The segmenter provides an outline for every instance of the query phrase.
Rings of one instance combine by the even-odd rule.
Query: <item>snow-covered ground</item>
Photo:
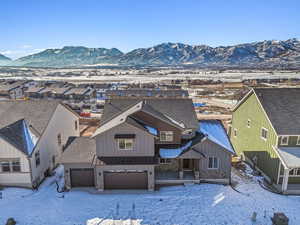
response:
[[[260,187],[255,177],[249,176],[242,177],[233,172],[233,180],[239,184],[235,187],[240,193],[234,190],[229,186],[207,184],[166,187],[152,193],[144,192],[137,193],[133,192],[129,193],[92,194],[87,191],[74,190],[67,193],[57,193],[56,188],[55,180],[60,178],[59,174],[49,178],[45,181],[37,192],[29,190],[17,188],[7,188],[2,191],[2,199],[0,199],[0,224],[4,224],[8,217],[14,217],[18,224],[27,225],[82,225],[86,224],[91,225],[127,224],[133,225],[142,224],[169,225],[173,224],[188,225],[192,224],[207,225],[266,225],[271,224],[270,218],[274,212],[283,212],[290,218],[290,225],[296,225],[300,224],[300,197],[296,196],[284,196],[272,193],[265,190]],[[253,212],[257,212],[257,220],[254,224],[251,219]],[[64,171],[59,167],[58,172]]]

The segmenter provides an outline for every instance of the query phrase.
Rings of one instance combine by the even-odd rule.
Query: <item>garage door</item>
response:
[[[77,168],[75,169],[71,169],[71,186],[74,187],[86,187],[95,186],[94,179],[94,169],[92,168]]]
[[[148,187],[148,179],[147,172],[105,172],[104,175],[104,185],[105,189],[147,189]]]

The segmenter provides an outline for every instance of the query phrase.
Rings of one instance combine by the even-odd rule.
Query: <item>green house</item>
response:
[[[232,143],[238,155],[243,159],[255,166],[274,187],[285,194],[300,194],[300,88],[254,88],[233,108],[233,116],[231,126],[229,130]]]

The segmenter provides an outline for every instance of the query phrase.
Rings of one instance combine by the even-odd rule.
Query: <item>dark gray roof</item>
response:
[[[1,137],[6,141],[27,155],[29,155],[31,154],[31,150],[29,149],[28,148],[24,131],[24,121],[25,120],[21,119],[1,129],[0,130],[0,137]]]
[[[279,135],[300,135],[300,88],[255,88],[254,90],[256,94],[268,116],[274,128]]]
[[[61,163],[90,163],[92,164],[93,159],[96,154],[96,144],[95,139],[94,139],[87,137],[70,137],[64,151],[60,160]]]
[[[156,115],[164,118],[170,121],[169,117],[175,120],[180,123],[184,124],[186,128],[191,128],[198,129],[198,121],[194,109],[193,104],[191,99],[187,98],[178,99],[166,98],[162,98],[148,99],[138,98],[136,99],[112,99],[106,102],[104,106],[103,114],[101,120],[101,124],[105,123],[113,118],[121,112],[127,109],[143,100],[144,100],[144,105],[142,110],[148,111],[155,114]]]
[[[188,93],[186,90],[176,89],[178,90],[171,89],[173,90],[169,90],[149,89],[127,89],[125,90],[109,90],[105,93],[109,96],[117,96],[122,97],[126,96],[137,97],[188,97]]]
[[[35,130],[40,134],[43,132],[46,127],[56,108],[59,103],[58,101],[36,100],[31,100],[27,101],[0,101],[0,128],[5,127],[21,119],[25,119],[29,127],[31,127]]]

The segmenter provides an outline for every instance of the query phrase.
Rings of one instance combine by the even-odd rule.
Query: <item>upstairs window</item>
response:
[[[76,119],[75,124],[75,126],[74,127],[76,131],[78,128],[78,121]]]
[[[20,161],[13,161],[12,164],[12,171],[15,172],[20,172],[21,170]]]
[[[20,172],[21,170],[20,161],[17,159],[10,161],[4,161],[0,163],[1,167],[1,170],[0,171],[5,172]]]
[[[118,139],[118,144],[119,150],[133,150],[133,139]]]
[[[4,161],[6,162],[1,162],[2,172],[11,172],[10,166],[10,162],[8,162]]]
[[[267,140],[268,136],[268,130],[266,128],[262,128],[261,131],[261,137],[263,140]]]
[[[160,134],[160,141],[172,142],[174,138],[173,137],[173,131],[161,131]]]
[[[41,153],[37,152],[35,154],[35,162],[37,168],[40,164],[40,154]]]
[[[281,145],[288,145],[289,141],[289,136],[281,136],[280,146]]]
[[[219,167],[219,161],[217,157],[209,157],[208,165],[208,169],[218,169]]]
[[[296,145],[300,145],[300,136],[298,136],[297,139],[297,141]]]

